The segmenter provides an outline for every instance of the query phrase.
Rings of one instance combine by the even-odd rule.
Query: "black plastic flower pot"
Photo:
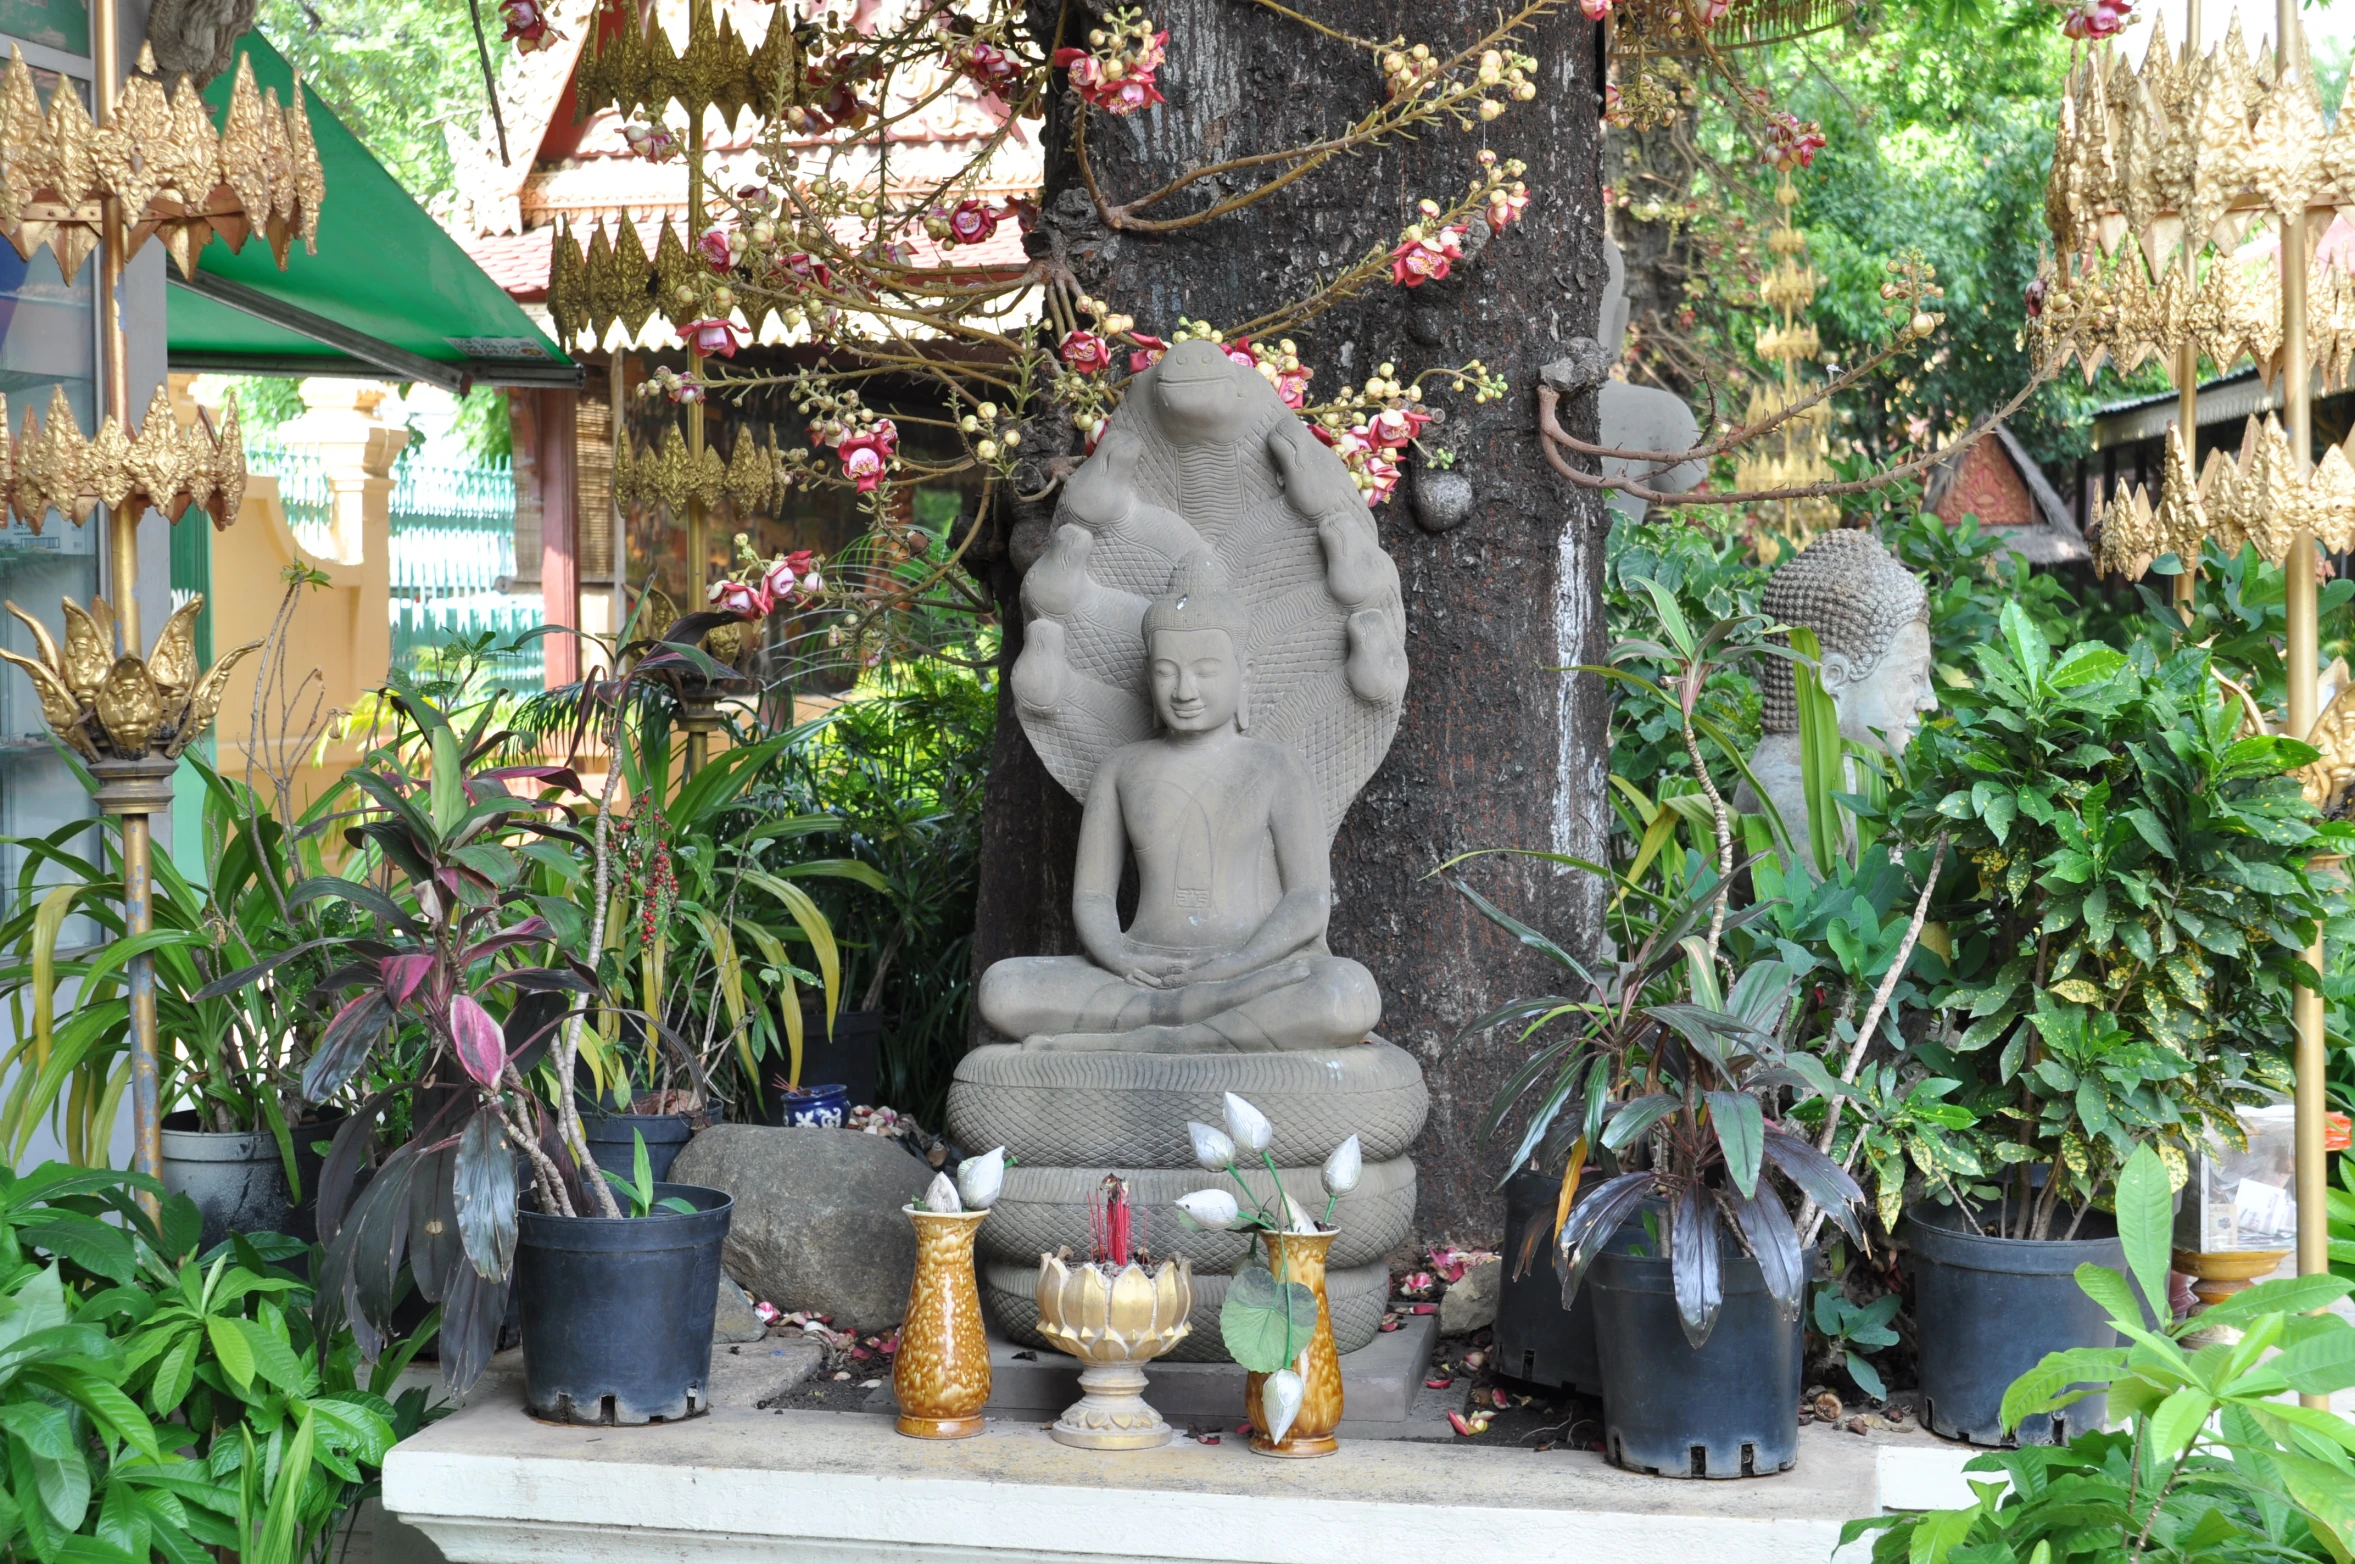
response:
[[[1594,1330],[1592,1289],[1582,1287],[1572,1307],[1564,1310],[1560,1301],[1560,1257],[1551,1232],[1561,1182],[1558,1177],[1525,1168],[1506,1182],[1505,1271],[1494,1329],[1494,1364],[1508,1376],[1547,1386],[1566,1386],[1589,1395],[1600,1394],[1601,1384]],[[1526,1272],[1515,1275],[1525,1244],[1532,1256]]]
[[[699,1186],[660,1184],[656,1197],[680,1197],[696,1208],[692,1215],[658,1210],[643,1218],[552,1217],[527,1206],[520,1210],[515,1279],[520,1317],[527,1408],[533,1416],[551,1421],[595,1425],[633,1425],[682,1419],[707,1411],[713,1316],[733,1202],[724,1192]]]
[[[2091,1393],[2055,1414],[2027,1417],[2014,1436],[2003,1428],[1999,1409],[2006,1388],[2049,1353],[2072,1348],[2107,1348],[2118,1344],[2106,1310],[2079,1289],[2074,1271],[2087,1262],[2126,1273],[2124,1251],[2109,1217],[2090,1212],[2073,1240],[2006,1239],[1973,1232],[1959,1209],[1918,1203],[1901,1224],[1901,1238],[1911,1253],[1923,1423],[1938,1435],[1984,1445],[2064,1443],[2076,1434],[2103,1425],[2107,1397]]]
[[[655,1181],[667,1179],[670,1169],[694,1132],[691,1117],[685,1114],[636,1114],[583,1110],[583,1127],[593,1161],[601,1168],[628,1179],[634,1176],[635,1136],[644,1137],[650,1168]]]
[[[195,1109],[166,1114],[161,1126],[163,1147],[162,1179],[168,1191],[191,1198],[202,1218],[200,1252],[207,1251],[233,1233],[282,1233],[310,1243],[316,1239],[316,1184],[323,1157],[312,1144],[332,1137],[339,1117],[288,1127],[303,1188],[300,1202],[293,1198],[277,1144],[270,1132],[206,1132]]]
[[[1628,1252],[1624,1234],[1592,1264],[1582,1291],[1593,1294],[1595,1345],[1605,1406],[1605,1455],[1615,1466],[1665,1477],[1720,1479],[1771,1475],[1795,1465],[1804,1355],[1802,1325],[1779,1315],[1757,1262],[1727,1244],[1720,1260],[1724,1302],[1712,1333],[1699,1349],[1689,1345],[1680,1322],[1669,1261]]]

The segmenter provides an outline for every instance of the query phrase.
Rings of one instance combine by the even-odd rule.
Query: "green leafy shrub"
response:
[[[1911,1061],[1921,1076],[1961,1080],[1955,1100],[1992,1131],[1961,1159],[1919,1167],[1936,1193],[1991,1198],[2003,1193],[2005,1165],[2018,1166],[2017,1195],[2003,1219],[2014,1236],[2050,1236],[2065,1204],[2081,1217],[2138,1144],[2151,1143],[2176,1162],[2207,1126],[2230,1124],[2235,1106],[2289,1085],[2284,1056],[2293,988],[2312,977],[2300,954],[2344,903],[2307,868],[2314,855],[2342,849],[2347,829],[2317,820],[2288,770],[2313,758],[2311,748],[2276,736],[2241,738],[2242,705],[2215,682],[2207,653],[2189,645],[2164,654],[2142,641],[2127,652],[2084,642],[2058,656],[2025,609],[2005,606],[1998,637],[1974,650],[1972,686],[1951,692],[1951,719],[1926,728],[1911,750],[1907,785],[1889,804],[1903,839],[1919,846],[1947,838],[1960,870],[1942,883],[1951,964],[1934,997],[1948,1024]],[[2030,1199],[2024,1165],[2048,1161],[2060,1170]]]
[[[1978,1456],[1966,1468],[2009,1480],[1972,1483],[1977,1502],[1962,1508],[1851,1521],[1842,1532],[1843,1546],[1875,1531],[1873,1564],[2107,1564],[2149,1558],[2180,1564],[2273,1564],[2286,1560],[2347,1561],[2355,1544],[2355,1426],[2333,1412],[2288,1401],[2289,1393],[2323,1396],[2355,1384],[2355,1325],[2328,1308],[2351,1291],[2344,1278],[2321,1276],[2265,1281],[2168,1329],[2151,1329],[2134,1290],[2166,1319],[2172,1196],[2162,1159],[2148,1146],[2138,1149],[2118,1180],[2116,1209],[2133,1281],[2101,1266],[2079,1266],[2078,1285],[2107,1311],[2125,1347],[2071,1349],[2049,1355],[2006,1392],[2001,1413],[2007,1428],[2101,1390],[2122,1428],[2084,1433],[2063,1447],[2035,1446]],[[2238,1338],[2191,1347],[2184,1337],[2223,1328]]]

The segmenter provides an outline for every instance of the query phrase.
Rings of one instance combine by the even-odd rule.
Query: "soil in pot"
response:
[[[534,1417],[570,1424],[632,1425],[681,1419],[707,1411],[713,1316],[733,1201],[721,1191],[698,1186],[657,1184],[656,1200],[677,1196],[695,1208],[692,1214],[661,1210],[640,1218],[567,1218],[545,1215],[527,1204],[519,1211],[515,1282],[520,1317],[527,1408]]]
[[[2049,1353],[2072,1348],[2108,1348],[2118,1343],[2105,1309],[2085,1295],[2074,1280],[2077,1266],[2090,1263],[2126,1273],[2125,1256],[2111,1217],[2089,1212],[2073,1240],[2008,1239],[1974,1231],[1960,1208],[1920,1204],[1909,1210],[1900,1234],[1911,1255],[1923,1422],[1933,1433],[1982,1445],[2061,1443],[2104,1422],[2107,1397],[2091,1393],[2056,1414],[2026,1418],[2014,1437],[2001,1426],[2000,1406],[2006,1388]],[[2000,1222],[1978,1213],[1987,1232],[2000,1231]]]
[[[1680,1324],[1669,1261],[1632,1252],[1645,1230],[1631,1223],[1590,1269],[1583,1291],[1593,1293],[1595,1342],[1605,1409],[1605,1455],[1616,1466],[1666,1477],[1721,1479],[1770,1475],[1795,1465],[1804,1356],[1802,1324],[1780,1316],[1756,1262],[1726,1242],[1720,1259],[1724,1302],[1712,1334],[1700,1348],[1691,1347]]]
[[[1595,1344],[1592,1289],[1582,1287],[1571,1309],[1561,1307],[1559,1251],[1551,1241],[1560,1177],[1526,1168],[1507,1181],[1504,1269],[1493,1336],[1497,1372],[1549,1388],[1566,1386],[1590,1395],[1600,1393],[1600,1373]],[[1526,1246],[1530,1259],[1525,1273],[1515,1275]]]
[[[207,1251],[233,1233],[279,1232],[310,1243],[316,1240],[316,1187],[323,1156],[313,1145],[331,1139],[341,1115],[288,1127],[303,1192],[299,1202],[292,1197],[277,1143],[269,1132],[222,1132],[202,1130],[202,1118],[195,1109],[168,1113],[162,1121],[163,1162],[162,1179],[169,1192],[186,1195],[195,1203],[202,1219],[200,1252]]]

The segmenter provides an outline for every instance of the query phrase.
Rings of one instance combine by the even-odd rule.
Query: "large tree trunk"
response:
[[[1048,131],[1045,227],[1087,290],[1167,337],[1183,316],[1226,326],[1296,297],[1411,221],[1419,198],[1450,199],[1472,177],[1480,144],[1527,163],[1528,213],[1450,279],[1409,292],[1384,285],[1293,333],[1319,401],[1392,361],[1402,374],[1477,358],[1511,384],[1504,400],[1476,408],[1468,396],[1434,396],[1448,417],[1426,443],[1452,449],[1476,493],[1469,521],[1437,537],[1417,526],[1406,493],[1375,512],[1402,577],[1412,674],[1395,747],[1344,823],[1335,850],[1334,950],[1366,963],[1384,989],[1383,1033],[1423,1059],[1434,1109],[1420,1148],[1422,1234],[1470,1239],[1500,1234],[1503,1149],[1474,1139],[1492,1093],[1521,1056],[1508,1036],[1453,1042],[1461,1026],[1503,1000],[1559,980],[1430,873],[1466,849],[1509,846],[1596,855],[1605,831],[1606,698],[1598,680],[1555,671],[1599,660],[1602,505],[1546,468],[1533,434],[1537,370],[1570,337],[1592,334],[1603,279],[1593,31],[1572,6],[1540,20],[1525,48],[1539,58],[1540,95],[1470,136],[1448,129],[1331,165],[1245,211],[1167,236],[1106,229],[1080,181],[1061,114]],[[1129,199],[1202,162],[1304,143],[1345,129],[1382,91],[1376,58],[1237,0],[1163,0],[1153,15],[1169,31],[1164,107],[1127,120],[1094,119],[1091,158],[1107,200]],[[976,960],[1072,948],[1067,899],[1075,812],[1029,752],[1007,704],[988,806]],[[1491,896],[1580,951],[1594,946],[1600,895],[1586,877],[1522,859],[1490,859],[1463,870]],[[1477,38],[1498,14],[1482,0],[1329,0],[1313,9],[1320,23],[1363,37],[1425,41],[1444,55]],[[998,571],[1000,602],[1015,613],[1013,563]],[[1591,429],[1591,397],[1566,410]],[[1203,189],[1157,217],[1208,203]],[[1073,43],[1089,23],[1072,12]]]

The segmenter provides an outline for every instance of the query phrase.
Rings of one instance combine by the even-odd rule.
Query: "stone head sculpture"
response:
[[[1772,574],[1761,607],[1773,621],[1814,630],[1822,650],[1819,678],[1839,708],[1841,731],[1850,741],[1900,753],[1918,728],[1922,713],[1936,708],[1927,598],[1922,584],[1868,531],[1842,529],[1823,533]],[[1791,665],[1779,658],[1761,659],[1762,726],[1768,734],[1796,734],[1799,719]]]
[[[1170,733],[1213,731],[1231,722],[1238,732],[1249,730],[1248,667],[1244,649],[1249,643],[1250,621],[1248,607],[1227,585],[1214,557],[1204,550],[1179,563],[1167,589],[1147,606],[1141,624],[1149,687],[1161,730]]]

